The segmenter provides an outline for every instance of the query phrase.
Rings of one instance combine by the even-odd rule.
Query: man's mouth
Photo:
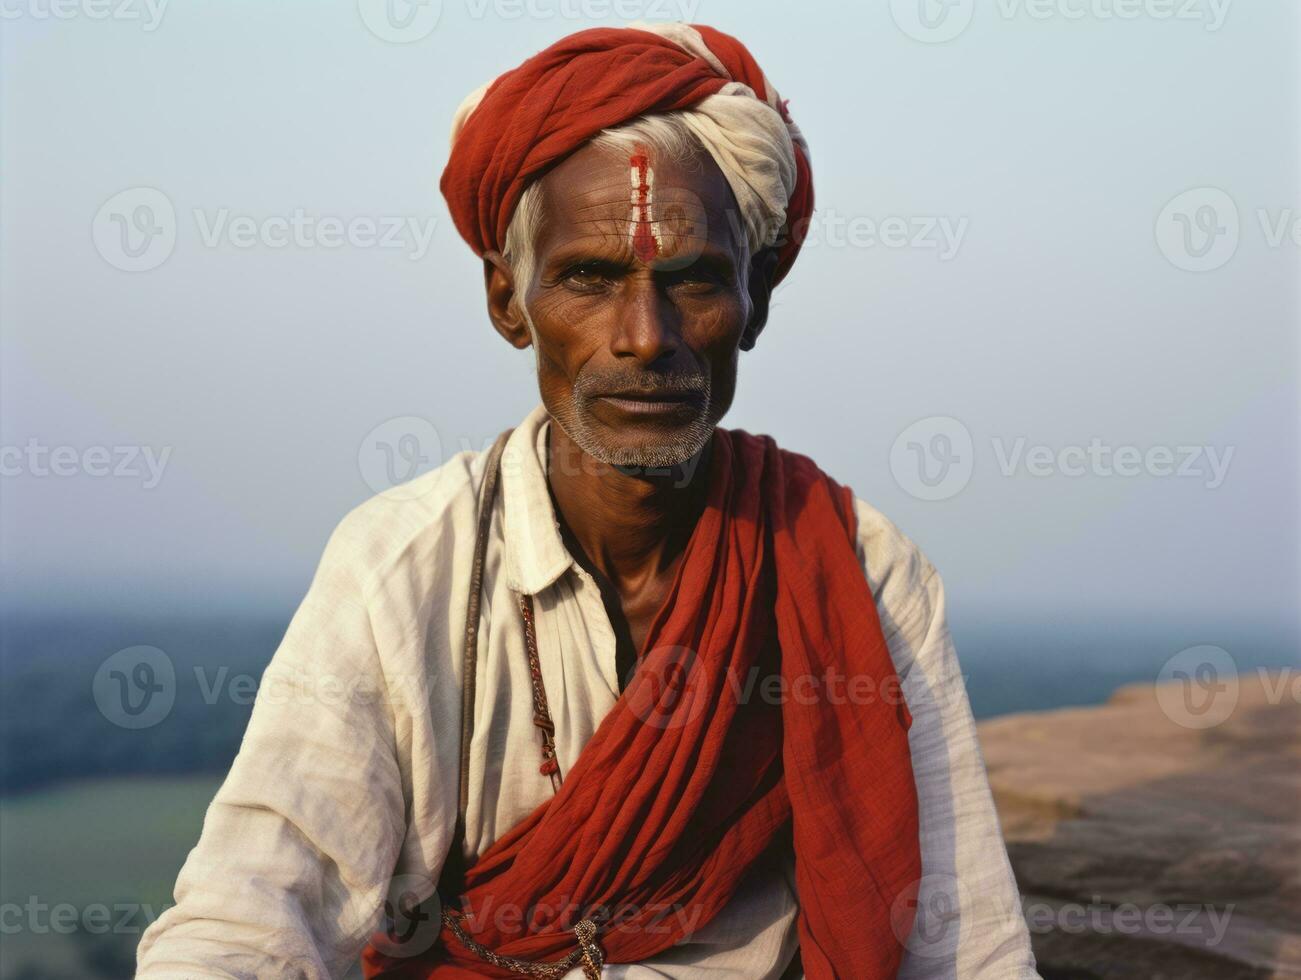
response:
[[[698,393],[691,391],[659,391],[630,390],[599,395],[598,400],[628,414],[644,415],[669,414],[691,409],[696,403],[699,397]]]

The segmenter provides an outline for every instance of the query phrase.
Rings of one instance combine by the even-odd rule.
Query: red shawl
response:
[[[856,547],[852,491],[829,478],[806,456],[781,450],[770,437],[717,428],[706,505],[685,550],[671,592],[652,623],[635,677],[582,751],[559,792],[491,846],[469,870],[460,906],[475,913],[464,924],[475,940],[497,953],[528,960],[558,960],[576,947],[572,925],[595,907],[620,911],[598,939],[609,963],[637,963],[669,947],[712,919],[731,897],[740,879],[774,842],[793,841],[803,965],[809,980],[838,977],[867,980],[895,975],[912,922],[901,896],[921,877],[916,798],[907,737],[910,722]],[[390,959],[368,947],[366,977],[438,979],[513,975],[481,963],[445,927],[435,948],[417,959]],[[529,929],[491,911],[504,905],[535,911]]]

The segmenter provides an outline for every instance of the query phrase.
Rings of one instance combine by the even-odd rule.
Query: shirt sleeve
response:
[[[1038,977],[1016,885],[1001,832],[956,651],[947,623],[942,579],[920,550],[869,504],[856,499],[859,528],[859,555],[875,596],[881,623],[912,718],[909,740],[919,805],[922,879],[906,900],[915,903],[916,916],[899,976],[908,980],[1027,980]]]
[[[406,807],[395,747],[394,724],[373,635],[355,547],[343,524],[332,537],[311,586],[263,676],[238,756],[206,814],[200,840],[185,862],[175,885],[175,903],[146,930],[138,947],[139,980],[288,977],[317,980],[345,975],[379,921],[404,834]]]

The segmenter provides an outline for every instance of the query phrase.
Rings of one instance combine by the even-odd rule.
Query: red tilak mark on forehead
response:
[[[647,155],[638,153],[630,157],[632,192],[632,215],[630,224],[632,249],[639,260],[647,263],[659,255],[660,245],[654,225],[652,206],[651,171]]]

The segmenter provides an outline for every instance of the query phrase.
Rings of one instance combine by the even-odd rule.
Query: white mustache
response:
[[[623,379],[591,376],[577,379],[574,385],[574,393],[582,397],[590,397],[611,391],[649,396],[670,393],[674,394],[689,393],[702,394],[708,391],[708,380],[700,376],[682,376],[657,378],[654,383],[648,385],[642,380]]]

